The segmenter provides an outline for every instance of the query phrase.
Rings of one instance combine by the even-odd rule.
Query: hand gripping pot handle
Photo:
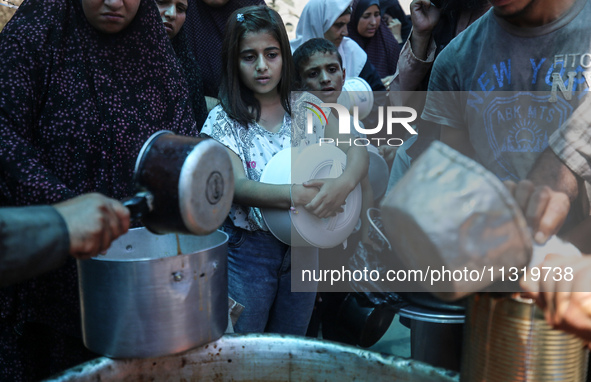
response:
[[[151,135],[142,148],[136,162],[134,179],[137,195],[125,202],[129,207],[133,217],[139,218],[150,231],[161,234],[170,232],[206,235],[216,230],[223,222],[229,212],[233,198],[234,182],[232,167],[229,156],[225,148],[214,140],[176,135],[169,131],[161,131]]]
[[[128,208],[131,217],[134,222],[137,220],[141,221],[142,217],[148,214],[153,208],[153,195],[146,191],[142,192],[139,192],[132,197],[123,201],[123,205]]]

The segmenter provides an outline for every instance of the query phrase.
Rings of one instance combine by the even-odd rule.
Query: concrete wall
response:
[[[13,15],[15,12],[17,10],[8,6],[14,5],[17,6],[18,4],[19,6],[22,1],[23,0],[0,0],[0,31],[10,19]]]

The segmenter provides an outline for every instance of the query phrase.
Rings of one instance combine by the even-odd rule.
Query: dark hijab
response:
[[[0,177],[5,183],[2,188],[4,204],[16,205],[50,203],[90,191],[97,191],[115,198],[123,198],[132,194],[132,177],[136,158],[143,144],[152,133],[164,129],[186,134],[195,133],[194,121],[188,100],[188,90],[154,2],[150,0],[142,0],[136,16],[127,28],[116,34],[108,35],[100,33],[87,22],[79,0],[24,1],[0,36]]]
[[[357,31],[359,21],[364,12],[372,5],[376,5],[380,8],[379,0],[355,0],[352,5],[352,12],[351,19],[348,25],[349,37],[356,41],[365,51],[368,55],[368,59],[376,69],[381,78],[395,74],[400,51],[399,45],[394,37],[383,21],[382,21],[374,36],[370,38],[363,37]]]
[[[265,4],[264,0],[230,0],[223,6],[216,8],[210,6],[206,4],[201,0],[188,0],[189,4],[184,28],[186,29],[189,42],[189,47],[196,58],[200,68],[204,85],[204,91],[206,96],[217,97],[221,81],[222,65],[221,54],[222,56],[222,46],[226,22],[230,15],[236,10],[247,6],[254,5]]]
[[[406,14],[400,5],[398,0],[380,0],[380,8],[382,16],[385,14],[389,15],[393,18],[398,19],[401,23],[401,35],[403,42],[398,45],[402,46],[407,39],[410,34],[412,27],[412,22],[410,16]]]
[[[187,83],[193,112],[197,125],[197,130],[201,130],[208,114],[204,95],[203,80],[200,68],[196,58],[189,48],[187,34],[184,26],[171,41],[173,47],[178,60]]]
[[[80,0],[26,0],[0,34],[0,205],[19,205],[51,203],[94,190],[119,200],[133,193],[132,177],[136,158],[143,144],[154,132],[164,129],[188,135],[196,135],[195,123],[188,99],[188,90],[154,1],[142,0],[136,16],[126,29],[116,34],[104,35],[89,24],[83,12]],[[51,363],[53,372],[81,361],[63,341],[43,339],[43,347],[47,353],[30,349],[24,351],[15,342],[16,332],[23,332],[23,322],[35,322],[51,328],[56,339],[58,333],[66,333],[77,339],[78,352],[82,350],[77,282],[75,262],[71,259],[60,269],[24,283],[0,290],[0,374],[0,380],[38,379],[47,373],[41,366]],[[34,371],[36,376],[19,374]]]

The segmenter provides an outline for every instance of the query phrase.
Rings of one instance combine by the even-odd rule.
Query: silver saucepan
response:
[[[214,140],[176,135],[169,131],[161,131],[152,135],[146,142],[141,150],[136,162],[134,178],[137,194],[123,203],[129,208],[133,218],[138,218],[152,232],[161,234],[171,232],[205,235],[214,231],[222,224],[230,209],[233,197],[234,181],[231,163],[225,148]]]

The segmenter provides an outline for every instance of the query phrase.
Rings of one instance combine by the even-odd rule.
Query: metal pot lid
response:
[[[230,158],[225,148],[219,143],[212,139],[206,139],[194,147],[187,157],[181,169],[179,180],[179,206],[184,223],[188,230],[195,233],[208,232],[213,232],[220,226],[228,215],[232,204],[234,189],[234,178]]]

